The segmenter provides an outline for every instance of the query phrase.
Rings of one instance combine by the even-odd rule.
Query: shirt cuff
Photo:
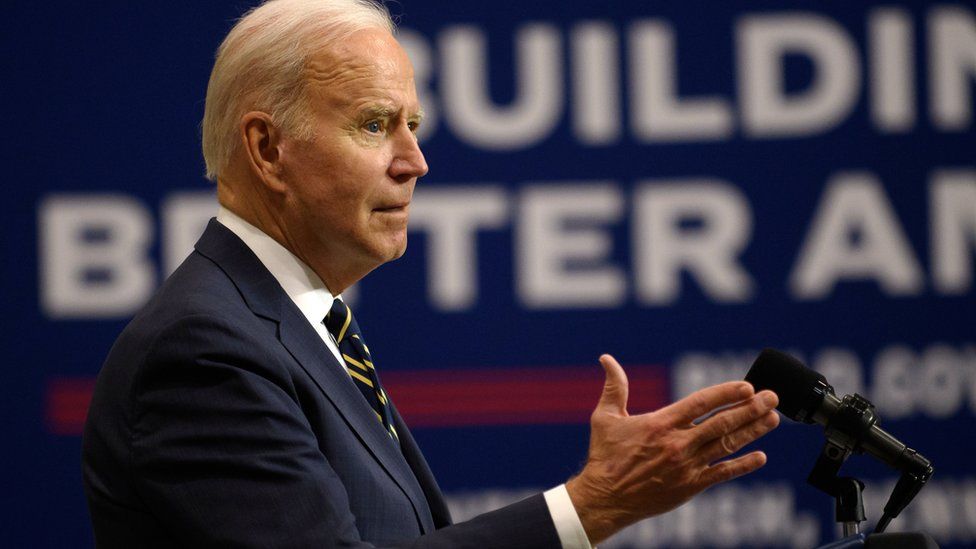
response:
[[[564,484],[563,484],[544,492],[544,497],[551,515],[560,542],[563,549],[592,549],[590,542]]]

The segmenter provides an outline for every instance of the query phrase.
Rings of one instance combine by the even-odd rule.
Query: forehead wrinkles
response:
[[[310,59],[304,75],[314,97],[334,103],[352,103],[369,95],[378,99],[395,100],[394,94],[407,93],[413,89],[413,79],[412,68],[404,53],[397,45],[374,38],[370,40],[357,40],[321,52]]]

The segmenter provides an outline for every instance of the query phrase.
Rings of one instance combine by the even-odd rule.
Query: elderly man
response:
[[[593,417],[589,457],[581,473],[563,485],[497,511],[454,525],[431,472],[381,382],[358,325],[339,294],[376,267],[405,253],[409,205],[416,181],[428,170],[415,136],[422,118],[409,59],[395,40],[386,9],[365,0],[272,0],[242,18],[221,45],[208,88],[202,139],[209,177],[216,180],[221,208],[190,256],[118,338],[99,376],[84,436],[84,480],[99,547],[173,546],[308,547],[358,546],[473,547],[588,547],[635,521],[673,509],[707,487],[757,469],[766,461],[761,451],[723,459],[776,426],[775,395],[735,382],[708,388],[654,413],[628,416],[626,374],[611,356],[600,357],[607,381]]]

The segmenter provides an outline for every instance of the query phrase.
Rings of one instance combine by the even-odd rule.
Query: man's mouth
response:
[[[381,212],[388,212],[393,213],[398,212],[405,211],[409,205],[409,202],[405,202],[378,208],[375,208],[374,211]]]

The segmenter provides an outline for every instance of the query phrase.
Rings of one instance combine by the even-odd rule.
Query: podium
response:
[[[818,549],[939,549],[938,544],[929,535],[919,532],[909,532],[905,533],[885,533],[868,535],[862,534],[847,537],[832,543],[818,547]]]

